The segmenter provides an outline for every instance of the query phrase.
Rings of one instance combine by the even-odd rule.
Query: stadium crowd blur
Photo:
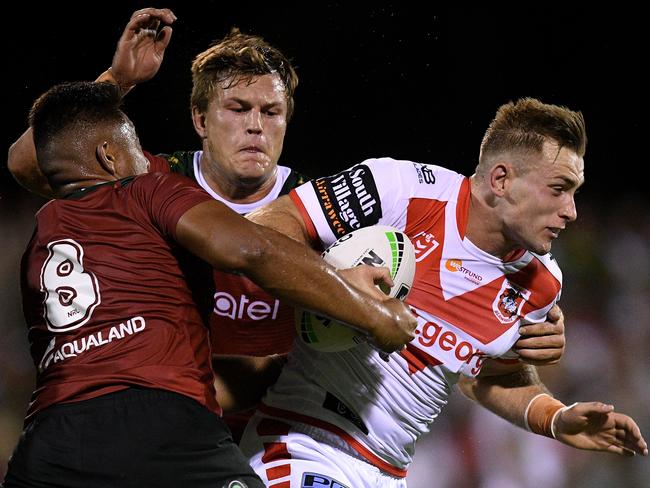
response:
[[[145,149],[155,152],[199,148],[187,110],[190,58],[233,25],[264,36],[295,60],[301,80],[296,99],[296,108],[280,162],[311,175],[329,174],[368,157],[390,156],[443,165],[470,175],[483,129],[499,105],[523,95],[585,111],[589,141],[586,157],[586,184],[577,199],[578,217],[552,246],[564,274],[562,305],[566,318],[567,349],[560,365],[540,369],[545,384],[566,402],[600,400],[635,418],[647,440],[650,436],[650,199],[639,172],[645,164],[647,138],[636,99],[648,89],[642,81],[642,14],[609,8],[535,8],[534,13],[494,7],[443,11],[438,15],[424,16],[420,11],[381,6],[350,10],[335,1],[308,13],[274,4],[255,10],[205,1],[200,8],[179,2],[157,3],[173,8],[178,17],[172,48],[157,79],[128,97],[126,111],[134,120]],[[409,488],[589,488],[649,486],[650,460],[639,457],[632,459],[571,449],[547,438],[529,434],[476,407],[457,392],[432,427],[432,432],[420,442],[408,478]],[[101,30],[96,22],[80,24],[64,15],[56,3],[37,16],[25,12],[38,36],[8,53],[7,66],[12,66],[5,118],[13,125],[6,138],[8,145],[24,131],[27,111],[32,99],[58,80],[91,78],[104,70],[132,6],[105,11]],[[34,381],[20,299],[19,260],[33,229],[33,215],[45,201],[20,189],[0,162],[0,480],[18,436]],[[6,38],[22,38],[23,23],[9,22]],[[219,4],[219,19],[204,14],[206,7]],[[43,57],[42,39],[57,45]],[[154,123],[149,117],[153,106],[162,111]],[[99,28],[107,42],[97,50]]]

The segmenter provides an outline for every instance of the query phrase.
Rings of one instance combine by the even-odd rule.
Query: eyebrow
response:
[[[229,97],[225,99],[224,98],[224,102],[233,102],[241,104],[239,105],[250,106],[254,104],[250,102],[250,101],[242,99],[238,97]],[[266,109],[282,105],[282,101],[276,101],[262,105],[262,109]]]
[[[578,181],[572,178],[563,175],[559,175],[554,177],[555,179],[559,179],[563,181],[568,187],[576,187],[580,186],[584,183],[584,179],[582,182],[578,182]]]

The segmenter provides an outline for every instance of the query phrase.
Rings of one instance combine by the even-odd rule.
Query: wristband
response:
[[[550,437],[555,438],[555,433],[553,427],[553,422],[562,409],[568,408],[564,404],[544,392],[533,397],[529,402],[524,413],[524,420],[525,428],[531,432]]]
[[[567,406],[565,406],[557,411],[553,416],[552,420],[551,421],[551,435],[553,439],[557,439],[555,429],[555,424],[556,420],[562,412],[566,411],[572,408],[577,405],[577,401],[571,405]]]

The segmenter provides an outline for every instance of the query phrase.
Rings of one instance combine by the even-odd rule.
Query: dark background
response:
[[[336,2],[306,7],[279,2],[258,6],[245,2],[185,2],[166,2],[178,16],[171,43],[158,76],[128,95],[125,108],[136,124],[144,147],[153,152],[200,148],[189,117],[190,63],[195,55],[236,25],[246,32],[261,34],[291,57],[300,75],[295,117],[289,127],[282,162],[314,175],[328,174],[372,156],[390,156],[446,165],[470,175],[475,165],[482,134],[500,104],[526,95],[584,111],[589,138],[586,164],[585,198],[610,198],[616,195],[645,191],[645,185],[637,173],[646,165],[638,164],[647,130],[641,130],[643,97],[648,83],[641,75],[648,58],[642,47],[643,17],[640,12],[545,5],[535,9],[507,8],[435,9],[427,14],[419,7],[390,3],[354,8]],[[55,82],[94,78],[110,65],[115,44],[133,9],[151,5],[143,2],[113,2],[105,4],[58,2],[42,7],[22,6],[23,14],[4,19],[6,147],[26,128],[26,115],[33,99]],[[4,171],[2,190],[10,186]]]
[[[292,59],[300,77],[294,118],[289,125],[281,162],[315,176],[329,174],[371,157],[388,156],[443,165],[469,175],[476,165],[481,137],[500,104],[528,95],[583,111],[587,122],[586,183],[577,199],[579,218],[552,248],[564,272],[563,308],[567,319],[567,351],[560,365],[541,370],[544,381],[563,401],[602,400],[635,417],[647,438],[650,433],[650,250],[650,208],[646,182],[647,150],[646,95],[648,88],[647,17],[615,6],[583,9],[543,3],[537,8],[494,7],[455,9],[427,6],[433,13],[399,2],[352,8],[341,3],[312,4],[187,1],[154,5],[172,8],[178,17],[163,66],[156,77],[127,95],[125,109],[135,122],[144,148],[154,152],[201,148],[189,115],[192,58],[236,24],[245,32],[262,35]],[[628,459],[573,450],[508,425],[456,394],[420,445],[408,478],[410,488],[451,487],[592,488],[647,485],[650,473],[649,459]],[[40,6],[24,1],[3,14],[4,151],[25,129],[28,110],[35,97],[57,82],[95,78],[109,66],[118,39],[133,10],[152,5],[144,2],[58,2]],[[44,201],[20,189],[0,163],[0,479],[18,436],[34,379],[19,295],[19,261],[33,226],[33,214]]]

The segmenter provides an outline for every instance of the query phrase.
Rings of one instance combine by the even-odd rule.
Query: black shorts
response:
[[[192,399],[175,393],[159,390],[129,388],[129,389],[80,402],[53,406],[39,413],[25,429],[9,462],[5,483],[6,488],[15,487],[157,487],[264,488],[263,484],[250,467],[247,460],[232,440],[230,432],[222,419]]]

